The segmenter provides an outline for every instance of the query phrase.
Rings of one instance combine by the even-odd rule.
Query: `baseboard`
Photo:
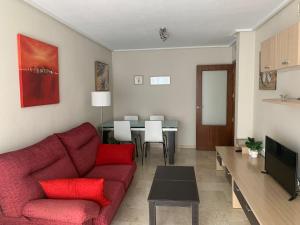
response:
[[[194,145],[177,145],[176,148],[179,149],[196,149],[196,146]],[[151,143],[151,146],[154,148],[160,148],[163,146],[161,144],[155,143]]]
[[[150,146],[154,148],[161,148],[164,146],[162,144],[158,143],[150,143]]]
[[[196,149],[196,145],[178,145],[177,148],[191,149]]]

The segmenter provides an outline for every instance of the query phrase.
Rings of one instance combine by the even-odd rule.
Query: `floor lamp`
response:
[[[92,106],[99,107],[101,107],[101,136],[103,142],[103,125],[102,127],[103,121],[103,107],[107,106],[111,106],[111,93],[108,91],[96,91],[91,93],[91,102]]]

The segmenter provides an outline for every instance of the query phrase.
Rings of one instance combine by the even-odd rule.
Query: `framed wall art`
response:
[[[108,91],[109,89],[109,66],[108,64],[97,61],[95,63],[95,90],[98,91]]]
[[[277,80],[277,71],[271,71],[269,72],[260,72],[259,79],[259,90],[276,90]]]
[[[17,37],[18,43],[18,55],[19,71],[20,91],[21,107],[25,107],[59,103],[59,77],[58,54],[58,49],[57,47],[35,39],[25,36],[19,33]]]
[[[171,81],[171,80],[170,76],[153,76],[151,77],[150,78],[150,85],[170,85]]]
[[[134,84],[137,85],[143,85],[143,75],[135,75],[134,78]]]
[[[272,71],[261,72],[261,51],[259,54],[259,90],[276,90],[277,84],[277,72],[276,70]]]

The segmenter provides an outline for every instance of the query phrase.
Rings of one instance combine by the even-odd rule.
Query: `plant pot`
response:
[[[258,156],[258,152],[256,151],[250,151],[250,156],[253,158],[257,158]]]

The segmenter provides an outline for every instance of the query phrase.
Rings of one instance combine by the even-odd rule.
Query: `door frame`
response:
[[[205,148],[201,147],[201,143],[199,143],[199,132],[198,127],[202,125],[202,71],[229,70],[227,81],[227,113],[226,124],[229,125],[229,131],[232,137],[231,144],[232,146],[234,143],[234,134],[235,120],[234,122],[235,114],[235,79],[236,63],[234,60],[232,64],[202,65],[197,65],[196,84],[196,150],[215,150],[215,148],[211,146],[210,148]],[[205,125],[205,127],[213,129],[214,128],[218,129],[224,128],[224,126],[212,125]],[[228,113],[228,108],[231,108],[231,113]],[[209,134],[207,134],[209,139]]]

